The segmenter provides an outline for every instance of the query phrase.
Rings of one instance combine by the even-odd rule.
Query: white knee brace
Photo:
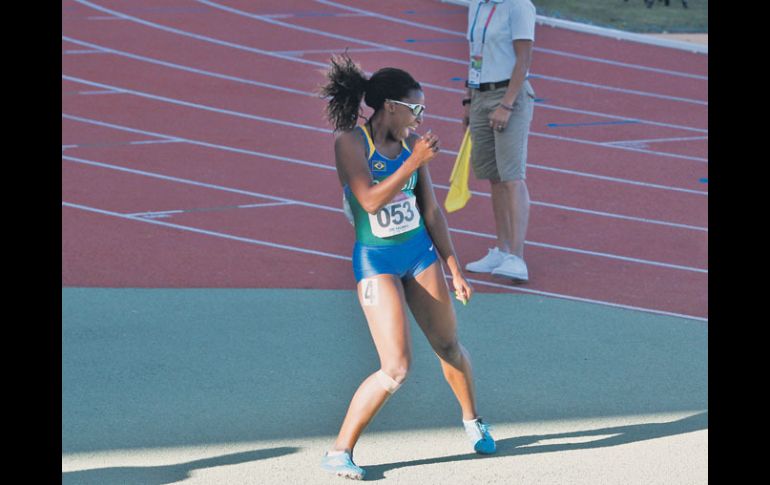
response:
[[[392,394],[396,392],[402,384],[398,382],[394,379],[388,375],[381,369],[374,374],[378,381],[389,394]]]

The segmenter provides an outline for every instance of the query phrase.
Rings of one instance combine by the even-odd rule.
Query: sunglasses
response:
[[[386,101],[406,106],[410,109],[412,114],[416,117],[422,115],[426,108],[426,106],[421,104],[414,104],[406,103],[401,101],[386,99]]]

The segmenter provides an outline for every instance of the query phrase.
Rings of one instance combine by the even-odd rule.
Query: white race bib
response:
[[[409,196],[400,192],[392,202],[386,205],[375,214],[369,214],[369,219],[372,233],[376,236],[382,238],[390,237],[410,231],[418,227],[420,222],[420,215],[416,205],[416,196]]]

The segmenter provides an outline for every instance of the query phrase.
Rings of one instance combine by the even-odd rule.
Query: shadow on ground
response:
[[[677,421],[661,423],[650,423],[613,427],[576,432],[525,436],[497,439],[497,453],[485,457],[472,453],[366,466],[368,481],[387,478],[383,474],[392,470],[416,466],[482,459],[492,460],[501,457],[565,451],[592,449],[615,446],[702,430],[708,428],[708,412],[703,412]],[[542,441],[563,440],[578,438],[583,439],[597,436],[597,439],[575,443],[549,444],[537,444]]]
[[[190,472],[199,469],[238,464],[277,457],[296,452],[298,448],[284,447],[275,448],[237,453],[166,466],[128,467],[114,467],[62,472],[62,485],[80,485],[87,484],[110,485],[162,485],[181,481],[190,477]]]
[[[62,453],[279,440],[290,447],[303,438],[335,435],[354,390],[365,376],[378,369],[378,358],[353,291],[314,290],[192,289],[116,289],[64,288],[62,295]],[[460,338],[472,356],[480,413],[492,424],[699,411],[708,409],[707,356],[708,326],[701,322],[564,300],[513,294],[477,294],[467,307],[457,306]],[[416,325],[412,323],[413,367],[408,380],[370,425],[370,431],[399,431],[460,425],[460,410],[441,373],[438,361]],[[664,429],[674,432],[682,423],[622,428],[620,437],[601,442],[608,446],[620,439],[638,440]],[[538,445],[522,448],[526,441],[544,437],[514,438],[501,442],[502,454],[552,450]],[[182,472],[184,468],[172,468],[162,473]]]

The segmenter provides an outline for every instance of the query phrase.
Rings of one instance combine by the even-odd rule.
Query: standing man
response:
[[[467,36],[470,54],[466,96],[462,101],[464,108],[464,127],[470,126],[472,144],[471,161],[476,177],[490,182],[497,241],[484,257],[466,265],[467,271],[492,274],[525,283],[529,278],[528,269],[524,259],[524,242],[528,224],[530,200],[525,180],[528,133],[533,114],[535,94],[527,78],[532,56],[535,29],[536,11],[530,0],[471,0],[469,7]]]

